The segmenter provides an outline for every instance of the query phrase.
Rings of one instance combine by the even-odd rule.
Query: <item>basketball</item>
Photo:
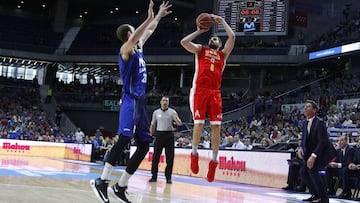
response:
[[[201,13],[201,15],[200,13],[196,19],[196,25],[201,29],[208,29],[212,27],[214,23],[214,19],[209,15],[211,14],[205,13]]]

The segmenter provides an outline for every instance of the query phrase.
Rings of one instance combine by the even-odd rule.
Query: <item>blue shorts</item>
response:
[[[119,123],[118,134],[123,136],[134,137],[136,142],[152,142],[152,138],[150,135],[149,130],[150,124],[147,115],[146,105],[146,101],[145,97],[141,98],[135,98],[134,96],[127,94],[123,94],[122,101],[119,116]]]

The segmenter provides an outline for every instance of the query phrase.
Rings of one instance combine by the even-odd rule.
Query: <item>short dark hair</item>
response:
[[[318,110],[319,108],[318,109],[318,104],[313,100],[309,100],[311,99],[307,100],[306,99],[306,103],[310,103],[314,109]]]
[[[123,43],[127,41],[128,39],[128,34],[127,36],[128,31],[131,31],[131,28],[132,26],[128,24],[124,24],[122,25],[121,25],[117,28],[116,33],[117,38]]]

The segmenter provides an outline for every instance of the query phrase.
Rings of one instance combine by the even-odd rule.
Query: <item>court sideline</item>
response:
[[[70,202],[79,203],[94,203],[98,202],[89,185],[89,180],[93,178],[97,178],[101,172],[102,165],[85,162],[35,157],[7,156],[0,156],[1,163],[0,166],[0,203],[28,202],[41,203],[49,202],[56,203]],[[129,182],[129,199],[134,203],[152,203],[157,202],[178,203],[204,202],[209,203],[237,203],[241,202],[248,203],[284,203],[303,202],[300,200],[306,198],[310,195],[303,193],[291,193],[275,188],[262,187],[258,186],[216,181],[210,184],[204,179],[192,177],[174,175],[173,180],[173,184],[166,184],[164,176],[159,174],[158,182],[154,183],[148,183],[151,173],[148,171],[138,170]],[[118,166],[113,173],[112,180],[117,180],[124,168]],[[331,198],[330,203],[349,203],[354,201]]]

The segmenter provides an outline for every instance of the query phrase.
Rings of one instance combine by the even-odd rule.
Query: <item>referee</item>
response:
[[[163,148],[165,148],[166,163],[165,174],[166,179],[166,183],[171,184],[172,182],[171,178],[172,174],[174,158],[174,132],[175,128],[173,126],[173,121],[179,126],[183,124],[177,113],[173,108],[169,108],[169,96],[162,96],[160,103],[161,107],[155,110],[152,115],[152,119],[149,131],[151,135],[155,137],[154,148],[154,153],[153,155],[151,173],[152,171],[152,177],[148,182],[156,182],[157,180],[158,167],[160,156],[162,152]]]

